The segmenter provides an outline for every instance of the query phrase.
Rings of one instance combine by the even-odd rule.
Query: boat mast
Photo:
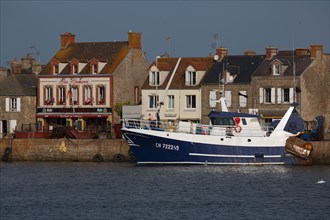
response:
[[[297,102],[296,101],[296,80],[295,65],[295,55],[294,40],[294,33],[292,33],[292,37],[293,53],[292,51],[293,55],[293,103]]]

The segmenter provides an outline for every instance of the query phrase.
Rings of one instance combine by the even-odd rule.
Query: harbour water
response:
[[[138,166],[132,163],[120,163],[40,162],[12,162],[10,163],[0,163],[0,216],[0,220],[23,219],[69,219],[73,220],[78,219],[183,219],[330,219],[330,166],[193,166]],[[315,183],[322,177],[326,182],[322,184]]]

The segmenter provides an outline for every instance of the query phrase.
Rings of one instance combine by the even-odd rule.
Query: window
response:
[[[77,86],[73,86],[75,87],[72,87],[72,103],[70,104],[77,105],[79,104],[79,88]]]
[[[278,92],[277,97],[277,102],[278,104],[285,103],[292,103],[293,101],[294,96],[293,92],[293,88],[278,88],[277,91]]]
[[[97,64],[92,64],[92,73],[94,74],[98,73],[98,68]]]
[[[273,67],[273,75],[280,75],[280,65],[278,64],[274,64]]]
[[[187,95],[186,98],[186,108],[189,109],[195,109],[196,107],[196,96],[194,95]]]
[[[92,90],[91,86],[85,86],[84,89],[84,100],[83,104],[88,105],[88,104],[92,104]]]
[[[168,107],[167,105],[168,109],[174,109],[174,95],[168,95]]]
[[[63,86],[59,86],[58,89],[58,94],[57,98],[58,102],[57,104],[61,105],[65,104],[66,101],[65,97],[66,99],[65,87]]]
[[[53,88],[50,86],[46,86],[44,89],[44,101],[45,105],[52,105],[54,101],[53,94]]]
[[[52,66],[52,70],[53,74],[58,74],[59,72],[59,65],[57,64],[53,64]]]
[[[275,88],[259,88],[259,103],[270,103],[274,104],[275,102]]]
[[[267,103],[271,103],[271,88],[265,88],[264,91],[264,102]]]
[[[159,72],[157,71],[153,71],[150,73],[149,84],[153,86],[158,86],[160,83],[160,79]]]
[[[157,104],[159,100],[159,97],[155,95],[150,95],[149,98],[149,109],[155,109],[157,108]]]
[[[290,92],[289,88],[286,88],[282,90],[283,96],[282,94],[282,98],[283,102],[290,102]]]
[[[104,105],[105,103],[105,87],[103,86],[98,86],[97,97],[98,95],[97,99],[98,97],[97,103],[101,105]]]
[[[188,71],[186,74],[186,85],[187,85],[191,86],[196,85],[196,71]]]
[[[8,111],[15,112],[20,112],[20,98],[13,97],[11,98],[6,98],[5,101],[6,102],[5,105],[6,105],[5,108],[6,112],[10,112]]]
[[[78,65],[76,64],[72,64],[72,72],[73,74],[77,74],[78,72]]]

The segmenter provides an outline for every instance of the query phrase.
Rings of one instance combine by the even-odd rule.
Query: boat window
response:
[[[210,118],[211,120],[212,125],[235,125],[235,123],[233,119],[234,118],[216,118],[212,117]]]
[[[242,118],[242,121],[243,125],[247,125],[246,119],[244,118]]]

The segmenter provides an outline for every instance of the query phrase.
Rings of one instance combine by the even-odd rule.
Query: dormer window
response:
[[[271,74],[274,76],[280,76],[282,74],[283,70],[283,64],[280,60],[276,59],[271,63]],[[285,71],[285,66],[284,69]]]
[[[93,64],[92,67],[92,73],[94,74],[98,73],[98,68],[97,64]]]
[[[53,68],[53,74],[58,74],[59,72],[59,68],[58,64],[54,64],[52,70]]]
[[[149,77],[149,85],[153,86],[157,86],[160,85],[160,75],[158,71],[151,71]]]
[[[71,64],[71,69],[70,67],[71,73],[72,74],[78,74],[78,64]]]
[[[195,86],[196,84],[196,71],[187,71],[186,74],[186,85],[189,86]]]
[[[273,67],[273,75],[280,75],[280,65],[278,64],[274,64]]]
[[[59,74],[59,63],[57,59],[53,59],[51,62],[51,71],[53,75],[55,75]]]
[[[97,59],[93,58],[90,62],[90,72],[91,74],[95,74],[99,73],[98,63],[99,65],[99,63]]]
[[[77,74],[79,73],[78,64],[79,63],[77,59],[74,59],[70,61],[70,74]]]

